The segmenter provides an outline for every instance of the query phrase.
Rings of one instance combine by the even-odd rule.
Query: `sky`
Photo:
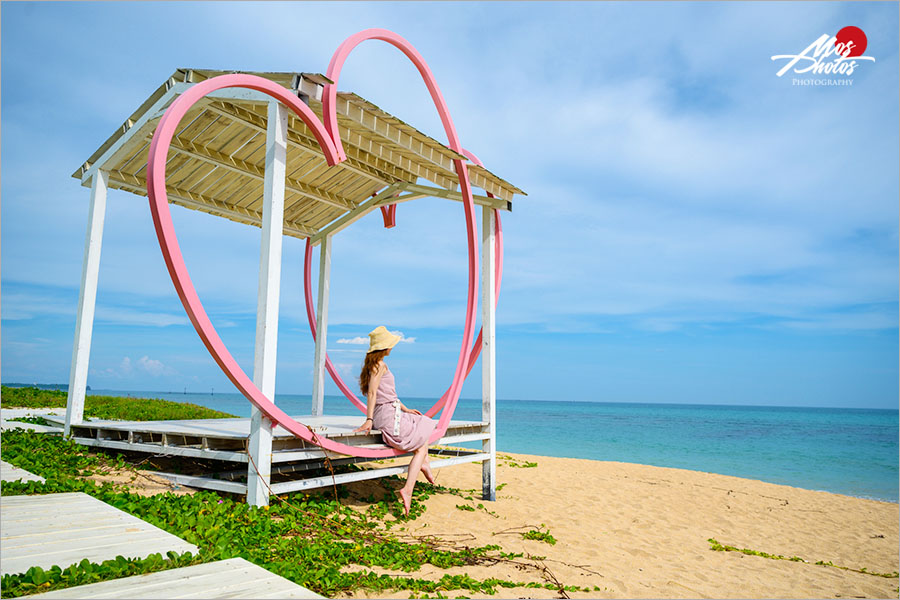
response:
[[[898,3],[853,2],[473,3],[3,2],[0,6],[0,247],[0,353],[2,382],[68,383],[89,198],[72,174],[177,67],[323,73],[339,42],[363,28],[385,27],[407,38],[427,60],[444,94],[464,147],[479,155],[488,169],[526,191],[503,216],[505,248],[503,282],[497,313],[497,395],[502,399],[898,408],[898,71]],[[462,206],[445,200],[425,199],[399,205],[396,228],[384,229],[377,211],[337,235],[333,245],[328,353],[352,386],[367,346],[352,342],[381,323],[405,335],[390,358],[400,396],[435,398],[449,387],[459,353],[465,308],[466,252]],[[165,269],[145,198],[111,190],[107,207],[88,383],[93,389],[234,392],[191,327]],[[246,372],[252,374],[260,230],[174,206],[173,218],[193,281],[219,333]],[[447,140],[424,85],[412,65],[392,46],[368,41],[351,54],[339,83],[443,142]],[[279,394],[310,394],[313,351],[302,297],[303,240],[284,238],[276,389]],[[801,53],[817,39],[852,25],[866,32],[868,46],[852,76],[776,75],[785,62],[771,56]],[[480,364],[463,387],[462,397],[480,397]],[[795,79],[842,79],[841,86],[798,85]]]

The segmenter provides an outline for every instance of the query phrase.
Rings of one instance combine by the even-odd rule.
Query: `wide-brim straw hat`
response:
[[[385,326],[380,326],[369,333],[370,345],[367,352],[377,351],[392,348],[402,339],[401,336],[393,334],[387,330]]]

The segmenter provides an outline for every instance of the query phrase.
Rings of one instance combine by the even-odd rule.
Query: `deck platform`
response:
[[[239,479],[246,475],[249,461],[247,452],[250,427],[250,418],[142,421],[93,420],[71,425],[72,437],[77,443],[93,447],[239,463],[244,466],[239,470],[225,470],[212,477],[156,473],[182,485],[240,494],[247,494],[247,484]],[[319,447],[294,436],[279,426],[272,431],[272,473],[299,475],[303,472],[323,466],[326,456],[333,466],[363,462],[368,460],[324,451]],[[310,427],[315,434],[353,446],[369,448],[384,448],[380,432],[374,429],[367,434],[353,432],[362,422],[361,416],[297,415],[294,419]],[[371,479],[405,472],[405,465],[325,477],[303,478],[271,484],[272,492],[278,494],[317,488],[364,479]],[[437,445],[451,445],[488,439],[490,435],[488,422],[452,420],[445,435]],[[433,468],[487,460],[490,456],[481,452],[433,449],[432,453],[438,455],[452,454],[449,458],[432,462]],[[47,417],[52,421],[60,421],[60,417]]]
[[[323,597],[307,589],[240,558],[226,560],[198,565],[64,589],[25,597],[42,599],[63,598],[95,599],[100,598],[168,599],[191,598],[271,598],[316,599]]]
[[[0,505],[0,575],[22,573],[34,565],[46,569],[58,564],[63,569],[86,558],[92,562],[99,563],[121,555],[127,558],[143,558],[157,552],[165,556],[168,551],[197,553],[196,546],[86,494],[78,492],[31,496],[4,496]]]

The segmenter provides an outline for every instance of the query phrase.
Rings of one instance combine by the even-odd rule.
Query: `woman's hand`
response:
[[[359,432],[369,433],[371,430],[374,422],[370,419],[366,419],[366,421],[359,427],[353,431],[354,433]]]
[[[402,409],[403,411],[411,414],[422,415],[422,414],[419,410],[413,409],[408,408],[404,406]]]

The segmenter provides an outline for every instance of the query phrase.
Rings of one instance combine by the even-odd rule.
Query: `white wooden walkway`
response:
[[[26,597],[33,598],[82,598],[87,599],[106,598],[163,599],[195,598],[271,598],[316,599],[324,597],[243,559],[236,558],[221,561],[64,589]]]
[[[181,539],[84,493],[62,493],[36,496],[4,496],[0,502],[0,575],[22,573],[34,565],[46,569],[58,564],[63,569],[86,558],[92,562],[98,563],[121,555],[127,558],[143,558],[157,552],[165,556],[168,551],[197,553],[197,548]]]
[[[11,419],[23,417],[34,416],[42,417],[63,415],[64,420],[65,408],[4,408],[0,410],[0,430],[5,431],[9,429],[25,429],[43,433],[60,433],[64,430],[62,423],[49,426],[28,423],[16,421],[11,421]]]
[[[0,481],[32,481],[45,482],[44,478],[14,466],[4,461],[0,460]]]

